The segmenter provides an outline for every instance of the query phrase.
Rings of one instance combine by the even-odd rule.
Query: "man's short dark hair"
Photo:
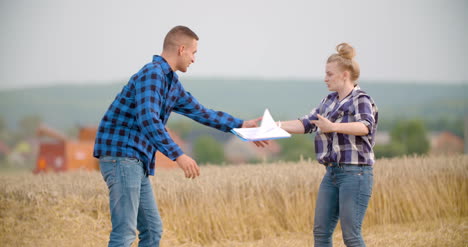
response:
[[[163,48],[164,50],[172,46],[176,46],[180,45],[182,40],[187,37],[192,38],[198,41],[199,39],[197,35],[189,28],[185,26],[177,26],[173,28],[167,33],[167,34],[164,40]]]

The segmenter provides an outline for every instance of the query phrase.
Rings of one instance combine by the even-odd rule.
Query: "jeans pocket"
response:
[[[139,165],[139,161],[135,159],[136,161],[131,162],[127,161],[122,161],[119,165],[119,166],[124,183],[124,186],[130,188],[137,188],[141,186],[143,175],[144,177],[144,172],[143,167]]]
[[[115,175],[116,177],[115,171],[116,173],[116,165],[115,161],[109,160],[111,161],[100,160],[100,170],[104,180],[109,188],[114,184],[116,180]]]

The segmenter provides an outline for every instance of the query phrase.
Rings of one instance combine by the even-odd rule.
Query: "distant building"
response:
[[[463,153],[464,151],[464,143],[463,139],[457,136],[450,132],[445,131],[436,135],[431,138],[431,148],[430,153],[437,154],[450,154]]]
[[[4,159],[5,158],[9,155],[11,151],[10,149],[4,142],[0,141],[0,159]]]
[[[98,160],[93,157],[93,153],[95,138],[97,131],[97,127],[93,126],[83,126],[79,127],[78,139],[74,141],[61,133],[45,126],[40,126],[37,131],[37,135],[39,138],[39,151],[37,156],[35,172],[60,171],[65,171],[78,169],[97,170],[99,169],[99,165]],[[157,151],[156,156],[156,168],[172,168],[177,167],[177,163],[171,160],[161,153]],[[176,133],[168,129],[167,130],[169,134],[176,144],[177,144],[183,149],[185,148],[186,144]]]
[[[37,135],[39,139],[39,150],[37,154],[35,173],[53,171],[57,172],[62,171],[69,171],[78,169],[95,170],[99,169],[98,161],[93,157],[94,137],[96,133],[96,127],[89,128],[85,127],[80,128],[79,133],[79,137],[77,140],[69,139],[68,137],[54,129],[41,125],[37,130]]]

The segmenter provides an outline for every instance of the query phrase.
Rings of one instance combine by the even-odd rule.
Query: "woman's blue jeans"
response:
[[[136,237],[136,230],[139,230],[139,246],[159,246],[162,233],[162,223],[154,196],[150,180],[146,174],[142,162],[133,158],[113,157],[108,156],[100,158],[100,169],[103,177],[109,189],[110,208],[112,227],[112,231],[110,235],[109,247],[120,246],[131,246]]]
[[[373,181],[373,170],[372,166],[360,166],[348,165],[338,166],[326,166],[326,173],[320,186],[316,204],[314,226],[314,240],[315,246],[324,247],[332,247],[332,235],[337,224],[338,220],[340,220],[344,242],[346,246],[365,246],[361,231],[362,224],[372,191]]]

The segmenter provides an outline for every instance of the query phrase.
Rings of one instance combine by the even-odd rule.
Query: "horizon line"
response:
[[[64,86],[65,87],[82,86],[105,85],[123,83],[127,83],[128,79],[110,79],[108,80],[81,80],[53,81],[39,85],[33,85],[29,84],[23,85],[8,86],[4,87],[0,86],[0,91],[9,91],[31,89],[41,89]],[[290,78],[282,77],[247,76],[190,76],[183,76],[185,80],[224,80],[231,81],[235,80],[244,81],[248,80],[269,81],[322,81],[324,78],[314,77],[294,77]],[[433,80],[411,79],[378,79],[366,78],[358,81],[361,83],[366,83],[372,81],[378,84],[388,84],[392,83],[399,84],[414,84],[419,85],[423,84],[432,85],[468,85],[468,80]]]

